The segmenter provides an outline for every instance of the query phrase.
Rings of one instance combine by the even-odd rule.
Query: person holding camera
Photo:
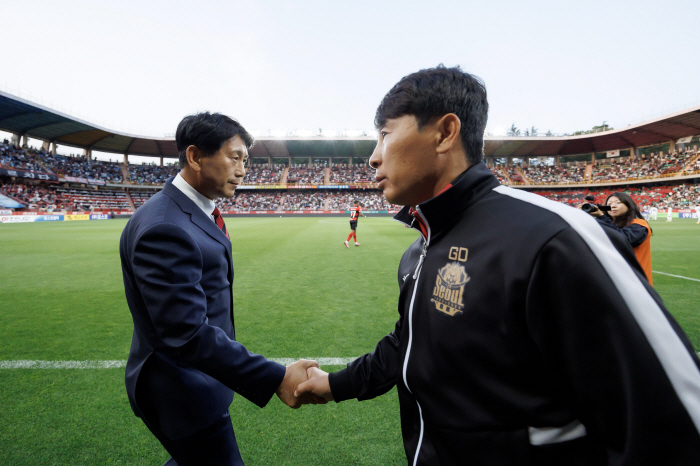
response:
[[[593,216],[602,224],[618,231],[625,236],[633,248],[636,257],[645,272],[649,284],[653,286],[652,275],[650,241],[652,230],[640,211],[635,202],[629,195],[623,192],[615,192],[606,199],[605,205],[610,207],[610,213],[606,215],[602,210],[596,207],[588,213]]]

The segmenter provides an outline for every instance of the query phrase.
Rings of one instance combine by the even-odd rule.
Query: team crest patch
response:
[[[432,301],[434,302],[437,310],[452,316],[459,312],[463,312],[464,306],[463,297],[465,284],[471,280],[467,274],[463,265],[458,262],[452,262],[447,264],[442,268],[438,270]]]

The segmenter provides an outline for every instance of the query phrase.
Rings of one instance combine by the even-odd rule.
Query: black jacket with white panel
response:
[[[418,206],[413,216],[407,206],[394,218],[425,232],[405,252],[399,266],[399,318],[394,330],[380,341],[374,351],[359,358],[329,378],[334,400],[368,399],[381,395],[397,385],[400,401],[402,432],[409,465],[626,465],[700,465],[700,361],[684,333],[647,282],[629,244],[619,233],[605,229],[586,213],[534,194],[501,186],[485,164],[479,163],[460,175],[446,191]]]

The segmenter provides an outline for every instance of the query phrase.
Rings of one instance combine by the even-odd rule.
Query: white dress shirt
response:
[[[214,217],[212,213],[216,207],[215,202],[204,196],[196,190],[178,173],[172,183],[176,187],[186,195],[190,199],[208,216],[214,221],[215,221]]]

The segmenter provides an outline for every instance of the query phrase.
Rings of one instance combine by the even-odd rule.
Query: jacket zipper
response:
[[[414,303],[417,292],[418,282],[424,261],[427,254],[427,250],[431,237],[431,230],[429,225],[422,213],[419,207],[416,207],[416,211],[426,226],[428,231],[428,236],[424,240],[423,249],[413,276],[414,282],[414,288],[409,308],[408,322],[409,324],[409,340],[404,361],[403,374],[403,380],[406,387],[411,394],[413,394],[407,382],[407,369],[412,343],[413,336],[412,325],[412,318]],[[422,443],[424,432],[424,422],[422,416],[422,409],[416,398],[416,403],[419,410],[420,426],[420,433],[413,464],[413,466],[417,464],[419,454]]]

